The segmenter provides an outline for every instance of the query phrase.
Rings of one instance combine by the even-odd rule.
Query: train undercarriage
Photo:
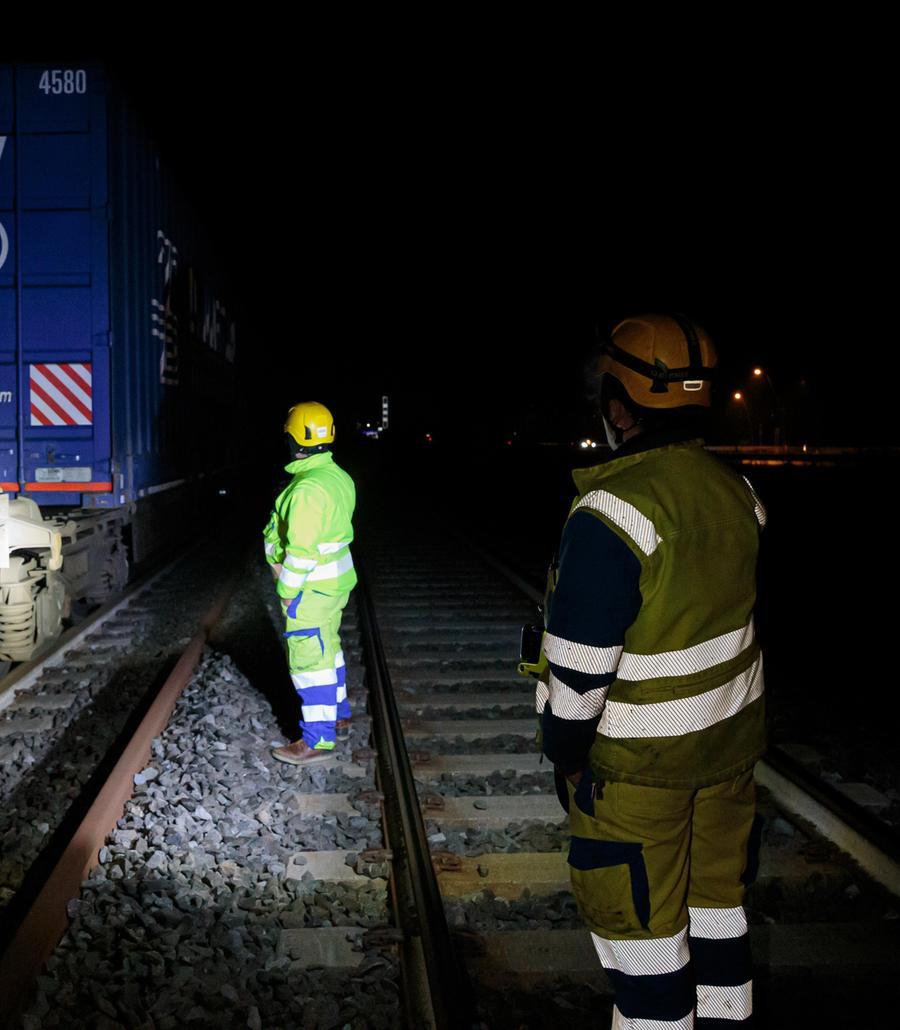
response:
[[[60,634],[73,606],[78,603],[93,607],[124,588],[129,576],[128,554],[123,535],[123,510],[80,510],[44,518],[37,504],[29,498],[0,494],[0,669],[3,663],[28,661]]]

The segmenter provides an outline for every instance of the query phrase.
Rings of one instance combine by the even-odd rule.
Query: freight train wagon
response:
[[[223,490],[237,460],[228,429],[236,422],[236,335],[233,313],[207,239],[121,89],[97,65],[0,65],[0,661],[24,660],[58,631],[67,605],[78,598],[95,603],[125,584],[129,568],[180,536],[208,495]]]

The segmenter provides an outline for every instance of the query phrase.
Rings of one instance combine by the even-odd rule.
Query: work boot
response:
[[[335,724],[336,739],[341,741],[349,739],[350,733],[351,718],[337,720]]]
[[[302,738],[297,741],[271,750],[273,757],[279,761],[294,765],[308,765],[326,761],[333,757],[333,749],[310,748]]]

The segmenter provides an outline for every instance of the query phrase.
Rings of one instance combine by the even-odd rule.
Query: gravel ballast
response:
[[[164,1030],[182,1026],[298,1027],[307,1030],[396,1026],[399,1019],[399,970],[392,949],[366,942],[365,933],[389,926],[385,880],[365,878],[360,885],[320,881],[305,871],[298,880],[286,877],[291,857],[302,870],[304,851],[346,849],[355,853],[383,845],[378,804],[358,796],[374,787],[371,762],[363,777],[349,778],[327,765],[306,769],[280,764],[269,756],[271,742],[286,739],[267,700],[229,655],[209,649],[178,702],[167,730],[153,744],[151,761],[135,778],[134,795],[100,855],[101,862],[83,886],[81,898],[70,905],[71,926],[39,982],[37,995],[22,1020],[23,1027],[152,1027]],[[249,638],[267,622],[277,649],[269,573],[255,564],[240,595],[232,604],[215,641],[245,656],[263,643]],[[336,928],[352,940],[358,966],[348,970],[303,964],[290,945],[290,932],[315,927]],[[335,790],[347,794],[359,813],[308,817],[303,797]],[[351,762],[352,751],[365,745],[365,719],[357,720],[349,742],[339,744],[337,760]],[[359,670],[347,647],[349,690],[360,712]]]
[[[228,568],[211,573],[208,547],[201,547],[187,555],[66,654],[60,665],[46,669],[34,686],[18,693],[0,718],[0,909],[10,901],[25,875],[128,722],[146,692],[180,654],[195,631],[200,617],[227,581]]]

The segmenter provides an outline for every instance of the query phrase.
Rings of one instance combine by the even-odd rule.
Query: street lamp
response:
[[[774,408],[774,412],[776,417],[775,442],[776,446],[780,443],[786,445],[785,421],[784,416],[784,409],[777,391],[771,378],[765,370],[760,366],[755,366],[752,370],[753,377],[757,379],[765,379],[772,394]]]
[[[749,409],[744,394],[740,391],[735,391],[732,396],[732,399],[743,407],[747,418],[750,435],[750,441],[752,445],[754,442],[754,429],[752,420]]]

